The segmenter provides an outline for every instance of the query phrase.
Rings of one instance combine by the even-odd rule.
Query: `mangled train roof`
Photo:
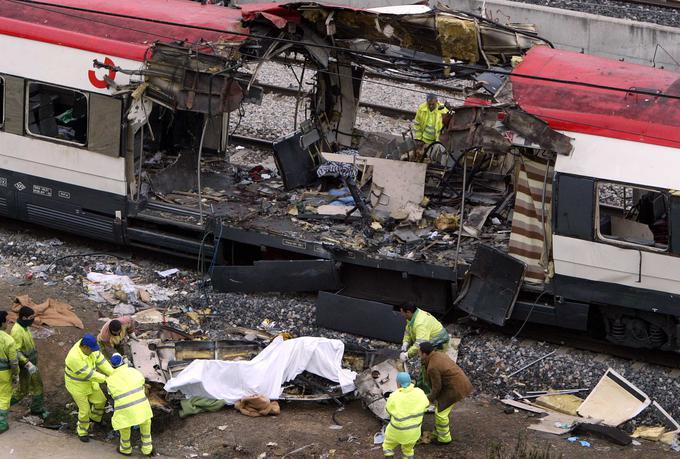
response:
[[[553,129],[590,134],[672,147],[680,148],[680,74],[664,70],[573,52],[538,46],[531,49],[510,76],[514,98],[522,109],[545,120]],[[658,93],[658,97],[630,92],[625,90],[639,90]],[[539,79],[557,79],[565,82],[546,81]],[[619,88],[620,90],[605,89],[601,87]],[[519,75],[541,78],[524,78]],[[571,84],[566,82],[573,82],[586,84]],[[590,87],[585,85],[595,85],[600,87]]]
[[[41,2],[4,1],[0,21],[0,34],[14,36],[136,60],[143,60],[150,45],[157,41],[166,42],[184,41],[196,43],[202,40],[213,42],[244,42],[248,29],[241,27],[241,13],[239,9],[208,5],[182,0],[145,0],[141,2],[126,0],[117,1],[89,0],[49,0]],[[228,32],[237,32],[237,36]]]

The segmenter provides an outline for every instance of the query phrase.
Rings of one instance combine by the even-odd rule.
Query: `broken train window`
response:
[[[30,82],[28,86],[26,110],[27,131],[31,134],[69,142],[85,146],[87,138],[87,98],[84,93],[69,89],[41,83]]]
[[[668,221],[668,199],[662,192],[634,186],[609,182],[597,182],[598,210],[597,214],[598,222],[597,229],[599,238],[605,240],[611,240],[662,250],[668,249],[669,234]]]

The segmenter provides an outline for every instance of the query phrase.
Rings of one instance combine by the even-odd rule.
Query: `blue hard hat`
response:
[[[396,380],[398,385],[403,388],[408,387],[411,383],[411,378],[409,374],[410,373],[403,372],[399,372],[397,375]]]
[[[122,355],[118,353],[114,353],[110,359],[110,362],[113,367],[116,368],[121,365],[122,365],[123,361],[123,359]]]
[[[100,348],[99,344],[98,344],[96,339],[92,334],[86,333],[83,337],[81,341],[81,344],[88,347],[93,351],[98,351]]]

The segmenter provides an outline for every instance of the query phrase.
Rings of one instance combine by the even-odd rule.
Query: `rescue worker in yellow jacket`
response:
[[[7,311],[0,311],[0,434],[8,430],[8,418],[11,398],[12,396],[12,381],[18,377],[19,371],[16,345],[11,336],[4,331],[7,315]]]
[[[30,409],[30,414],[46,417],[47,413],[44,408],[44,391],[43,384],[38,367],[38,358],[36,346],[31,332],[29,329],[33,323],[35,318],[35,313],[33,309],[27,306],[22,306],[19,311],[17,320],[11,330],[11,335],[16,344],[18,360],[20,369],[19,374],[19,384],[17,390],[14,392],[11,403],[13,405],[19,402],[30,393],[32,397]]]
[[[131,427],[139,426],[141,437],[141,453],[147,456],[153,456],[153,451],[151,433],[151,419],[153,415],[150,404],[145,394],[145,378],[141,372],[127,365],[120,354],[114,353],[110,360],[114,372],[107,378],[107,388],[114,401],[114,413],[112,419],[112,428],[118,431],[120,436],[118,452],[124,455],[132,455],[131,432]]]
[[[101,422],[107,400],[100,386],[113,371],[110,364],[99,350],[99,346],[94,336],[88,333],[84,335],[82,339],[77,341],[66,356],[65,363],[65,386],[78,407],[78,414],[77,433],[81,441],[88,442],[89,438],[88,434],[91,420],[97,423]]]
[[[401,371],[397,376],[398,389],[389,396],[386,405],[386,410],[390,417],[390,421],[386,429],[383,444],[383,454],[387,457],[395,456],[395,447],[400,446],[403,459],[414,459],[414,448],[421,435],[421,429],[424,415],[429,405],[428,398],[422,390],[413,386],[409,374]]]
[[[437,349],[445,351],[448,347],[450,338],[448,332],[437,319],[427,312],[420,309],[414,304],[405,304],[400,307],[400,311],[407,321],[403,341],[401,357],[403,361],[416,356],[419,354],[419,345],[423,342],[431,342]]]
[[[414,121],[414,136],[416,141],[421,142],[428,145],[439,140],[443,125],[443,115],[449,111],[444,104],[439,103],[437,96],[434,94],[428,94],[425,102],[421,103],[417,109]]]

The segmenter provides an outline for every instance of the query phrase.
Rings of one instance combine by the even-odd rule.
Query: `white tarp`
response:
[[[283,384],[293,379],[305,370],[340,384],[344,393],[353,391],[356,373],[341,366],[344,349],[344,342],[338,340],[314,337],[304,337],[286,340],[278,336],[272,343],[253,359],[248,361],[195,360],[184,370],[165,384],[166,392],[180,391],[187,396],[198,396],[222,400],[230,405],[247,396],[263,395],[273,400],[280,398]]]

